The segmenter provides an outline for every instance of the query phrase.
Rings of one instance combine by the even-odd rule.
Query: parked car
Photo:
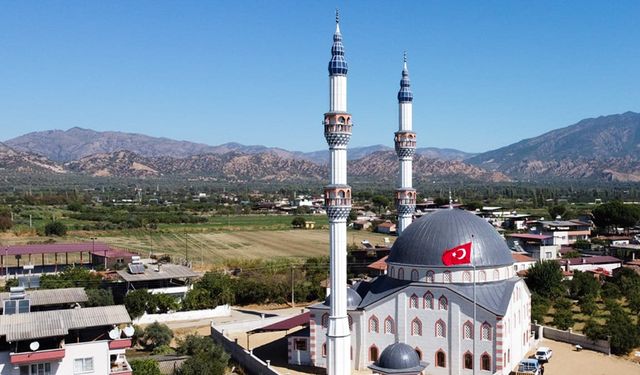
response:
[[[541,367],[537,359],[525,359],[520,362],[517,370],[515,375],[541,375]]]
[[[552,349],[551,349],[547,347],[539,347],[536,352],[535,354],[535,358],[540,361],[544,363],[544,362],[548,362],[550,358],[551,358],[553,353]]]

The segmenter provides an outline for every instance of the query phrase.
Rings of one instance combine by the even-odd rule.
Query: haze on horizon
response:
[[[78,127],[129,132],[216,145],[230,141],[304,151],[325,149],[321,123],[322,115],[327,109],[327,69],[334,23],[334,4],[315,2],[263,2],[255,0],[235,3],[198,1],[177,3],[168,1],[110,2],[4,2],[0,4],[0,135],[2,141],[33,131]],[[403,50],[407,50],[414,100],[414,126],[419,136],[419,147],[456,148],[470,153],[493,149],[592,117],[630,111],[640,112],[640,29],[636,28],[640,5],[638,1],[524,2],[389,2],[337,1],[349,69],[349,109],[355,120],[352,147],[380,144],[391,146],[397,123],[397,101]]]

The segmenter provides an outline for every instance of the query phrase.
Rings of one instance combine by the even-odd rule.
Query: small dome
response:
[[[421,362],[415,349],[408,345],[403,343],[395,343],[384,349],[376,363],[369,367],[372,369],[382,373],[393,373],[400,372],[404,373],[421,372],[426,366],[426,362]]]
[[[362,297],[353,289],[349,287],[347,287],[347,309],[356,309],[362,301]],[[324,302],[324,305],[329,306],[330,306],[330,296],[327,296]]]
[[[395,242],[390,252],[387,262],[408,265],[443,267],[442,256],[444,251],[466,243],[471,242],[472,260],[477,267],[493,267],[509,265],[513,264],[511,252],[505,242],[492,225],[485,220],[467,211],[456,209],[444,209],[422,217],[408,226]],[[468,267],[468,265],[450,266],[448,268],[463,267]]]

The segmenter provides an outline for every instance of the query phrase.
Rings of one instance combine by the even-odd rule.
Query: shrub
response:
[[[59,221],[53,221],[46,224],[45,227],[44,231],[46,236],[51,236],[53,235],[58,236],[62,236],[66,235],[67,229],[66,225],[63,223]]]
[[[144,333],[142,340],[145,347],[149,349],[154,349],[165,345],[169,345],[173,337],[173,332],[167,325],[155,322],[145,328]]]
[[[160,371],[158,362],[152,359],[134,359],[129,361],[131,367],[134,375],[162,375],[161,371]]]

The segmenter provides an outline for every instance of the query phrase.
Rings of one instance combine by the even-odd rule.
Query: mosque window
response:
[[[387,317],[385,320],[384,325],[384,333],[387,334],[393,334],[395,333],[394,326],[394,321],[391,317]]]
[[[490,325],[487,323],[483,323],[481,329],[481,340],[489,341],[492,339],[491,336],[491,325]]]
[[[445,296],[441,296],[439,299],[439,309],[442,310],[447,310],[448,308],[448,302],[446,297]]]
[[[321,353],[323,357],[326,357],[327,355],[327,347],[326,343],[324,343],[322,344]]]
[[[413,294],[410,298],[409,304],[409,308],[413,309],[417,309],[419,304],[417,295]]]
[[[321,320],[321,324],[323,328],[328,328],[329,315],[325,313],[324,315],[323,313]]]
[[[473,369],[473,357],[471,353],[470,352],[466,352],[464,355],[463,362],[464,369]]]
[[[418,271],[414,269],[413,271],[412,269],[411,276],[411,280],[413,281],[417,281],[419,277]]]
[[[467,271],[466,270],[463,274],[463,281],[466,282],[471,282],[471,273]]]
[[[498,270],[494,270],[493,275],[494,280],[499,280],[500,278],[500,271]]]
[[[479,277],[479,282],[485,282],[486,280],[486,272],[484,271],[480,271],[479,274],[478,279]]]
[[[417,318],[415,318],[411,323],[411,335],[414,336],[422,336],[422,322]]]
[[[451,283],[452,277],[451,272],[449,271],[445,271],[443,274],[443,282],[446,283]]]
[[[390,277],[395,278],[395,269],[396,268],[392,267],[390,269]]]
[[[374,332],[378,333],[379,331],[379,322],[377,317],[373,316],[369,318],[369,332]]]
[[[423,298],[424,300],[424,308],[427,309],[433,309],[434,307],[434,297],[432,293],[430,292],[426,292]]]
[[[438,337],[446,337],[446,325],[443,320],[438,320],[435,325],[435,336]]]
[[[426,276],[426,282],[430,283],[434,282],[434,272],[432,271],[427,271]]]
[[[436,353],[436,367],[446,367],[446,355],[443,350],[438,350]]]
[[[490,371],[491,371],[491,358],[489,354],[485,353],[481,356],[481,370]]]
[[[422,360],[422,352],[417,346],[415,349],[416,354],[417,354],[419,359]]]
[[[398,279],[404,279],[404,270],[403,268],[399,268],[398,271]]]
[[[473,327],[471,322],[467,321],[463,326],[463,339],[473,339]]]
[[[378,359],[378,348],[374,345],[372,345],[369,349],[369,360],[373,362],[376,362]]]

